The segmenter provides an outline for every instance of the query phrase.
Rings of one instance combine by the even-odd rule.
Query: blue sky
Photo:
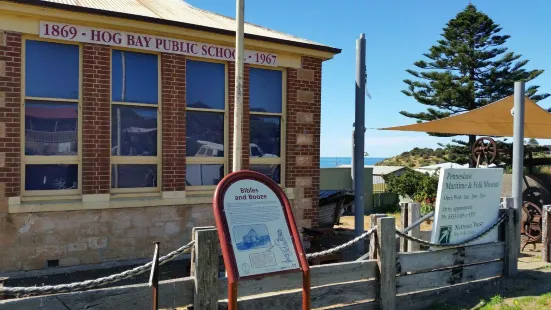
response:
[[[343,49],[342,53],[323,64],[321,156],[351,156],[351,132],[354,119],[355,47],[355,41],[363,31],[367,36],[367,59],[368,87],[372,100],[366,99],[366,128],[376,128],[413,123],[414,121],[398,114],[400,110],[424,111],[425,107],[400,92],[404,87],[403,79],[410,77],[404,70],[413,68],[413,62],[422,59],[422,55],[438,40],[445,24],[468,4],[469,0],[395,0],[373,1],[346,0],[342,1],[308,0],[246,1],[245,20],[249,22]],[[486,13],[503,28],[502,34],[512,35],[506,45],[510,51],[522,54],[524,59],[530,60],[526,68],[547,70],[533,83],[541,86],[541,91],[551,93],[551,46],[550,29],[551,2],[547,0],[472,0],[478,9]],[[436,147],[438,142],[446,142],[450,139],[431,137],[423,133],[391,132],[368,129],[366,133],[366,151],[373,157],[389,157],[416,147]],[[235,0],[188,0],[192,5],[228,16],[235,17]],[[546,108],[551,107],[551,97],[539,103]]]

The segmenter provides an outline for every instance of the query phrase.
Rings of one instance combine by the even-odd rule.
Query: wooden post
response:
[[[376,259],[377,257],[377,251],[378,243],[377,238],[378,232],[374,232],[370,237],[369,245],[368,258],[369,259]],[[370,217],[370,228],[374,228],[377,224],[377,219],[379,218],[386,217],[386,214],[371,214]]]
[[[218,310],[218,261],[219,257],[218,252],[219,244],[217,232],[216,228],[209,228],[195,229],[194,227],[193,234],[195,242],[194,249],[192,253],[192,269],[195,280],[194,305],[194,309]]]
[[[420,219],[420,211],[421,205],[418,203],[408,203],[408,218],[407,224],[404,228],[409,226],[415,222]],[[410,241],[408,240],[407,252],[411,252],[420,251],[420,244],[416,242]],[[413,237],[420,238],[421,234],[420,225],[412,229],[408,233],[408,235]],[[403,240],[403,238],[400,239]]]
[[[542,246],[543,244],[542,253],[542,259],[544,262],[551,263],[551,225],[551,205],[545,205],[542,210],[543,214],[542,225]]]
[[[510,208],[504,208],[500,210],[500,214],[508,214],[508,219],[504,221],[503,225],[504,229],[504,240],[505,244],[504,263],[504,276],[509,277],[514,276],[517,272],[518,254],[518,250],[516,249],[515,238],[514,213],[514,209]]]
[[[521,218],[522,206],[519,210],[515,208],[514,199],[511,197],[505,197],[501,200],[503,200],[503,204],[505,208],[509,208],[514,210],[513,215],[513,219],[514,219],[513,223],[514,227],[513,240],[512,239],[513,245],[517,250],[517,261],[520,254],[521,246]]]
[[[379,307],[383,310],[394,310],[396,306],[396,258],[395,223],[395,217],[385,217],[383,218],[378,218],[377,221],[379,249],[379,256],[377,259],[379,270]]]
[[[401,222],[402,230],[404,229],[408,226],[409,210],[408,205],[411,203],[400,202],[401,216]],[[400,238],[399,243],[400,241],[399,251],[402,252],[407,252],[408,250],[408,243],[406,239],[402,238]]]
[[[4,287],[4,282],[8,280],[10,278],[6,277],[0,277],[0,289]],[[0,295],[0,300],[2,300],[6,298],[6,296],[1,294]]]

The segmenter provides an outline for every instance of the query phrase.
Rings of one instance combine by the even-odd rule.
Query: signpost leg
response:
[[[238,286],[238,282],[228,282],[228,310],[237,310]]]
[[[303,271],[303,279],[302,300],[302,310],[310,310],[311,308],[311,287],[310,274],[310,270],[308,269]]]

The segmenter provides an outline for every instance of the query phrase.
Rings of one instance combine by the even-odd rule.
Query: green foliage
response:
[[[391,174],[384,176],[384,178],[388,192],[394,193],[400,195],[409,197],[418,202],[423,202],[431,205],[436,197],[438,182],[438,176],[432,176],[408,169],[406,172],[399,176]]]
[[[436,120],[467,111],[479,108],[513,94],[515,81],[531,81],[543,73],[541,69],[527,70],[525,66],[529,60],[521,60],[521,55],[509,51],[505,45],[510,36],[500,34],[502,28],[487,15],[470,3],[465,9],[448,22],[443,30],[442,38],[424,54],[427,60],[421,60],[413,63],[420,71],[406,70],[414,78],[403,80],[408,89],[401,91],[406,95],[412,97],[418,102],[427,106],[426,112],[414,113],[407,111],[399,112],[404,116],[416,119],[419,122]],[[526,88],[526,95],[535,101],[547,98],[549,94],[537,94],[539,86],[532,85]],[[469,162],[469,157],[462,153],[456,153],[458,160]],[[432,134],[438,136],[453,136],[445,134]],[[470,143],[474,143],[474,136],[470,136]]]
[[[534,138],[531,138],[529,139],[527,144],[531,146],[539,146],[539,145],[538,141]]]

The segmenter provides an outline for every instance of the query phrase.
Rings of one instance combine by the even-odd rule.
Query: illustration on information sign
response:
[[[243,179],[231,184],[225,193],[223,200],[225,214],[239,276],[248,276],[290,270],[299,268],[298,260],[281,202],[275,193],[266,185],[255,180]]]
[[[499,168],[472,168],[458,169],[448,168],[441,170],[435,207],[434,222],[431,241],[444,244],[457,243],[468,239],[486,229],[498,219],[499,214],[503,170]],[[468,244],[476,244],[497,241],[497,230],[492,230],[488,234]]]

